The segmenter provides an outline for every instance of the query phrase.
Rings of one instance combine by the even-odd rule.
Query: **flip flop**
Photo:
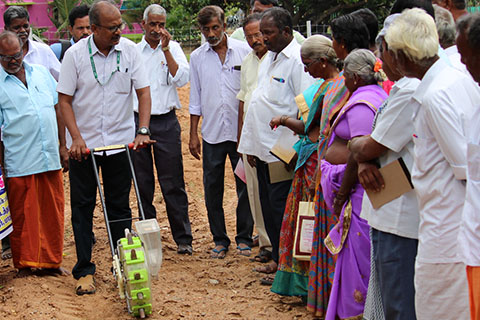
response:
[[[237,246],[238,254],[244,256],[249,257],[251,254],[251,248],[248,246],[244,247],[240,247],[240,245]],[[250,251],[250,252],[244,252],[246,251]]]
[[[275,274],[270,274],[262,278],[261,279],[260,281],[262,285],[269,285],[269,286],[273,285],[274,280],[275,278]]]
[[[228,250],[227,248],[223,247],[219,249],[215,248],[211,251],[217,255],[211,255],[211,258],[218,259],[224,259]],[[219,255],[223,252],[225,252],[225,254],[221,255]]]
[[[77,282],[75,289],[76,295],[92,294],[96,292],[94,277],[93,279],[93,275],[87,275],[85,276],[80,278]]]

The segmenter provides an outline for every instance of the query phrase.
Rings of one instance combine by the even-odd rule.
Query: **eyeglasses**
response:
[[[262,38],[263,34],[261,32],[257,32],[257,33],[250,35],[246,35],[246,40],[250,40],[256,38]]]
[[[304,62],[304,67],[305,69],[309,69],[312,64],[318,62],[318,60],[312,60],[312,61],[306,64]]]
[[[97,26],[108,30],[112,33],[114,33],[118,31],[118,30],[123,31],[125,28],[127,23],[123,22],[119,25],[113,26],[108,27],[106,26],[97,25]]]
[[[1,55],[0,53],[0,59],[5,62],[9,62],[13,60],[17,60],[16,61],[20,60],[23,56],[23,50],[22,50],[14,55],[10,56],[6,55]]]

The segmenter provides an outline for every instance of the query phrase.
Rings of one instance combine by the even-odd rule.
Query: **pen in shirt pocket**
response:
[[[285,83],[285,79],[281,78],[275,77],[272,76],[272,79],[277,81],[281,83]]]

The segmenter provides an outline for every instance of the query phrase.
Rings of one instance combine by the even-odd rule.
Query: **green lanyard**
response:
[[[107,81],[104,83],[103,84],[99,81],[98,76],[95,65],[92,53],[91,42],[90,44],[91,38],[90,39],[89,37],[87,42],[90,56],[90,60],[92,69],[95,79],[100,86],[104,86],[104,85],[108,84],[114,74],[118,71],[120,71],[120,51],[117,50],[117,65],[116,70],[113,71]]]

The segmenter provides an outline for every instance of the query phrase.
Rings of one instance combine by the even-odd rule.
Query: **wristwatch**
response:
[[[141,127],[137,130],[137,134],[142,135],[146,135],[151,136],[151,133],[148,127]]]
[[[162,51],[165,52],[165,51],[169,51],[170,49],[169,45],[165,46],[167,47],[162,47]]]

